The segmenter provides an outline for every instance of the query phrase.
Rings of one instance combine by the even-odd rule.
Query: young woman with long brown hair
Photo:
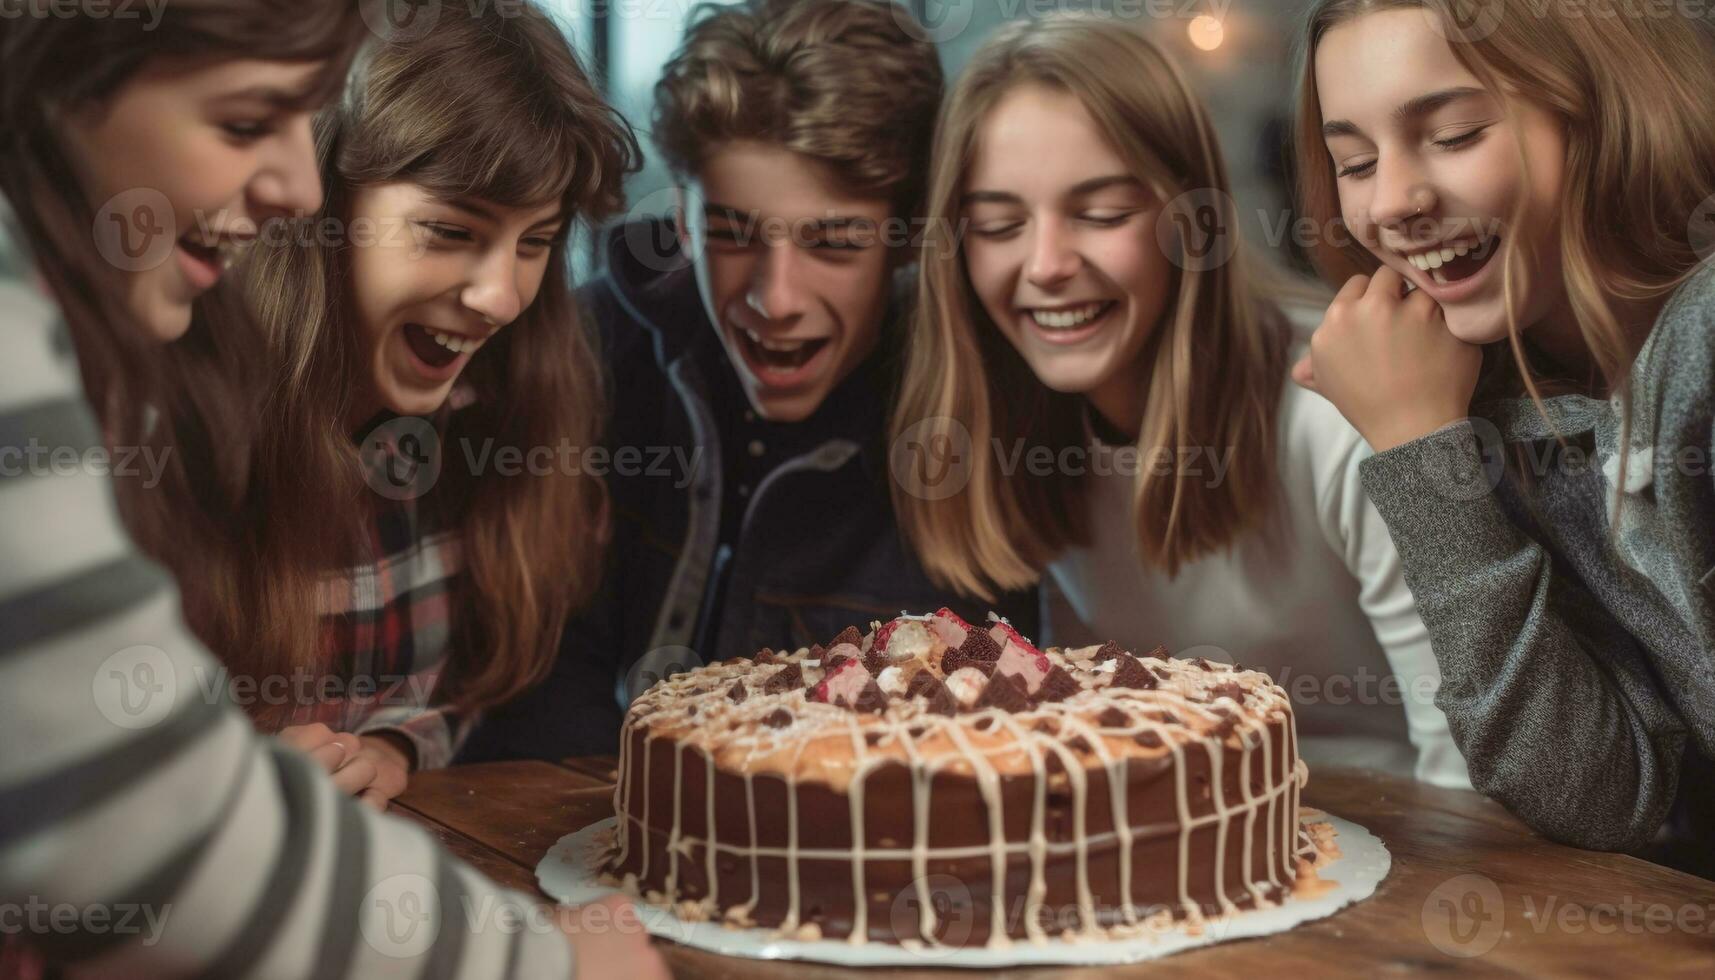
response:
[[[0,894],[47,904],[143,910],[148,927],[24,923],[1,939],[81,974],[417,977],[431,970],[466,977],[578,975],[666,976],[640,931],[519,933],[504,917],[397,943],[377,888],[435,907],[531,907],[441,852],[421,829],[369,813],[337,793],[309,760],[255,734],[247,717],[203,686],[217,665],[182,622],[174,581],[133,545],[119,517],[175,572],[195,574],[205,495],[242,493],[242,486],[196,483],[192,447],[222,451],[224,471],[243,479],[253,420],[235,372],[255,353],[220,274],[220,252],[278,214],[317,206],[321,196],[309,135],[309,112],[339,81],[366,31],[350,0],[176,0],[144,17],[16,8],[0,19],[0,403],[0,765]],[[153,469],[135,463],[143,449],[155,451]],[[0,947],[0,972],[17,963]]]
[[[325,206],[283,242],[264,242],[244,274],[279,361],[244,532],[233,551],[232,588],[207,597],[205,622],[234,672],[253,677],[309,676],[330,685],[290,704],[258,703],[254,715],[333,765],[352,751],[380,760],[375,778],[349,787],[379,804],[403,788],[402,769],[445,765],[476,712],[521,691],[548,671],[567,612],[595,587],[605,498],[599,477],[578,470],[572,450],[595,445],[604,400],[592,342],[571,303],[567,252],[574,223],[616,211],[638,150],[630,131],[594,90],[558,27],[532,6],[442,17],[422,36],[378,45],[357,66],[345,98],[317,119],[316,139],[328,192]]]
[[[1598,6],[1573,13],[1501,0],[1473,12],[1438,0],[1322,0],[1307,19],[1297,135],[1304,213],[1335,232],[1316,252],[1328,281],[1344,283],[1297,374],[1335,404],[1377,450],[1361,474],[1397,543],[1446,680],[1440,699],[1477,785],[1545,834],[1586,847],[1635,850],[1665,833],[1663,857],[1715,875],[1715,682],[1708,655],[1715,641],[1715,488],[1708,473],[1715,362],[1715,114],[1708,105],[1715,59],[1709,28],[1674,10]]]
[[[1051,609],[1048,630],[1055,642],[1101,638],[1232,657],[1274,673],[1295,690],[1307,758],[1378,766],[1457,786],[1464,782],[1463,766],[1429,697],[1436,678],[1427,640],[1381,522],[1355,485],[1362,441],[1329,407],[1287,383],[1292,327],[1275,298],[1287,296],[1241,248],[1203,255],[1169,214],[1169,202],[1196,194],[1230,232],[1236,218],[1212,124],[1183,76],[1136,27],[1104,18],[1064,17],[1008,26],[981,48],[956,84],[939,122],[931,183],[928,245],[895,433],[901,445],[952,446],[966,463],[956,493],[903,479],[894,493],[904,526],[932,575],[979,596],[1053,576],[1070,608]]]

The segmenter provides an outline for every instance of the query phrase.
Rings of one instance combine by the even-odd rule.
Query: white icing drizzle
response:
[[[682,762],[685,745],[683,741],[674,741],[673,822],[667,845],[669,868],[665,883],[664,890],[669,897],[677,895],[678,864],[682,839],[682,823],[683,809],[681,801],[683,787]]]
[[[629,713],[622,723],[618,767],[619,781],[615,788],[615,812],[623,816],[631,812],[630,800],[635,787],[635,781],[629,778],[631,729],[632,721]],[[618,821],[615,864],[622,865],[629,855],[630,822],[627,818]]]
[[[706,763],[705,787],[706,813],[705,832],[708,836],[702,843],[705,849],[705,870],[707,881],[707,890],[706,903],[711,911],[719,908],[717,869],[716,862],[716,849],[709,845],[719,837],[715,822],[715,794],[713,790],[716,773],[713,756],[703,752]]]
[[[989,948],[1003,948],[1010,945],[1004,926],[1006,857],[1008,849],[1004,831],[1004,813],[1002,808],[998,773],[985,755],[973,750],[962,726],[952,725],[945,730],[973,766],[979,789],[983,797],[989,825],[989,843],[986,849],[990,860],[991,876],[990,909],[991,915]],[[955,849],[943,849],[943,854]]]
[[[1221,915],[1238,911],[1223,882],[1233,830],[1242,834],[1242,880],[1255,906],[1271,901],[1252,871],[1258,827],[1265,827],[1267,881],[1277,897],[1288,884],[1279,873],[1299,851],[1297,831],[1298,799],[1308,771],[1299,758],[1289,700],[1264,674],[1186,661],[1145,661],[1159,681],[1157,689],[1113,689],[1114,663],[1089,664],[1089,647],[1072,657],[1050,649],[1050,660],[1077,676],[1084,691],[1013,714],[992,707],[946,717],[931,713],[922,699],[893,700],[879,716],[759,690],[783,663],[805,664],[806,650],[764,666],[743,660],[712,665],[668,679],[635,701],[622,729],[616,809],[621,817],[610,866],[623,867],[632,857],[631,824],[642,834],[635,881],[649,882],[652,739],[669,738],[675,750],[672,824],[666,842],[665,902],[679,900],[678,856],[703,846],[709,890],[701,904],[711,916],[721,914],[718,855],[741,854],[750,861],[751,894],[724,910],[728,920],[749,921],[762,896],[761,859],[784,857],[788,908],[780,932],[820,935],[818,921],[804,922],[801,866],[804,861],[844,861],[851,867],[853,911],[848,943],[867,942],[869,927],[866,861],[909,860],[922,942],[934,943],[940,925],[927,883],[930,860],[988,859],[990,948],[1008,946],[1006,870],[1014,858],[1029,864],[1022,931],[1033,944],[1048,939],[1043,923],[1049,860],[1070,857],[1074,871],[1080,935],[1099,936],[1108,928],[1139,927],[1142,917],[1133,893],[1134,849],[1140,843],[1177,833],[1177,916],[1196,924],[1207,920],[1189,882],[1191,837],[1210,824],[1214,833],[1213,894]],[[935,776],[951,767],[970,773],[987,813],[986,842],[930,848],[930,803]],[[868,845],[866,780],[878,767],[903,762],[910,776],[911,840]],[[848,795],[851,848],[802,848],[796,787],[814,779]],[[1164,757],[1173,784],[1173,821],[1136,825],[1130,811],[1130,763]],[[754,778],[760,771],[781,775],[788,802],[785,847],[759,843]],[[748,842],[732,843],[717,839],[714,798],[717,776],[737,771],[745,781]],[[688,748],[705,756],[704,836],[685,835],[682,754]],[[1118,851],[1119,922],[1099,922],[1090,858],[1096,848]],[[1001,779],[1027,776],[1033,779],[1029,831],[1022,841],[1007,840]],[[1052,778],[1071,790],[1071,840],[1048,840],[1049,751],[1061,765]],[[1209,804],[1201,808],[1189,795],[1185,750],[1200,744],[1208,754]],[[1098,765],[1106,778],[1112,830],[1089,833],[1090,775]],[[1222,764],[1235,741],[1240,792],[1230,802],[1225,795]],[[1285,732],[1279,779],[1273,765],[1275,725]],[[1253,756],[1260,748],[1263,792],[1252,791]],[[734,682],[753,681],[737,704],[723,694]],[[762,722],[785,705],[792,716],[783,727]],[[633,778],[633,736],[643,754],[641,780]],[[1215,684],[1238,680],[1241,695],[1213,691]],[[1125,720],[1122,726],[1092,716],[1117,709]],[[644,783],[641,820],[635,817],[637,781]],[[951,751],[925,752],[923,742],[933,742]],[[931,661],[937,663],[943,645],[937,639]],[[1225,719],[1231,720],[1219,737],[1211,733]],[[1212,700],[1232,703],[1215,712]]]
[[[864,891],[865,869],[864,864],[865,832],[865,815],[864,784],[867,774],[867,767],[855,774],[848,793],[851,817],[852,841],[852,872],[854,896],[853,902],[854,916],[852,930],[847,940],[854,945],[867,940],[867,901]],[[860,757],[864,754],[863,737],[854,727],[854,753]]]

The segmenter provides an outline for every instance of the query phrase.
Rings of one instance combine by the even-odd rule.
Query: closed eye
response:
[[[221,129],[229,136],[241,143],[249,143],[266,137],[273,131],[271,126],[265,121],[240,121],[221,124]]]
[[[1349,165],[1340,169],[1337,173],[1337,177],[1361,178],[1370,174],[1375,169],[1375,161],[1371,160],[1360,164]]]
[[[1135,210],[1111,214],[1100,214],[1088,213],[1080,216],[1083,221],[1101,227],[1116,227],[1123,224],[1138,212]]]
[[[1488,127],[1479,127],[1467,132],[1443,139],[1434,140],[1435,145],[1449,149],[1455,149],[1475,143],[1485,132]]]
[[[455,225],[451,225],[438,222],[421,222],[420,226],[426,229],[437,238],[446,241],[468,242],[473,240],[473,235],[469,230]]]

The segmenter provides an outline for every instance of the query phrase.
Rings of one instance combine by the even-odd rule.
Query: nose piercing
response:
[[[1421,216],[1427,207],[1433,203],[1434,197],[1432,192],[1425,188],[1420,188],[1413,193],[1414,210],[1411,217]]]
[[[766,309],[757,298],[753,292],[747,291],[745,295],[745,302],[748,307],[759,314],[765,317],[768,315]]]

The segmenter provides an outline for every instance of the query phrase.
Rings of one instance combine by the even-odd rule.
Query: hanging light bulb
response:
[[[1224,42],[1224,27],[1222,21],[1212,15],[1202,14],[1192,19],[1188,26],[1189,39],[1194,46],[1203,51],[1213,51]]]

